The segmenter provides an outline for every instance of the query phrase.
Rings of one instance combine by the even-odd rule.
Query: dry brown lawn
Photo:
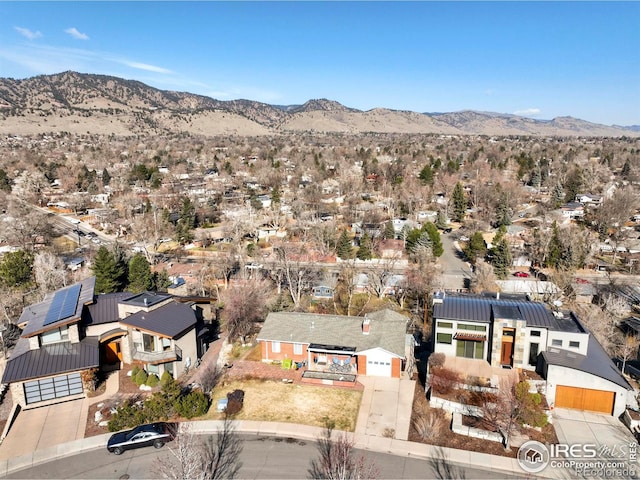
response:
[[[216,420],[222,419],[222,415],[216,411],[217,401],[226,397],[227,393],[239,388],[245,392],[243,408],[237,416],[238,420],[270,421],[302,424],[312,426],[323,427],[328,419],[333,421],[337,430],[354,431],[361,398],[362,392],[347,389],[283,383],[271,380],[262,380],[248,379],[246,380],[233,380],[217,387],[212,393],[212,405],[207,416],[201,419]]]

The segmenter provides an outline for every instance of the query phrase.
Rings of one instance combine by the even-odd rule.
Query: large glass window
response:
[[[438,333],[436,339],[438,344],[451,344],[452,342],[453,335],[448,333]]]
[[[563,342],[562,341],[561,339],[553,339],[552,342],[552,346],[555,346],[562,347]]]
[[[456,356],[461,357],[476,359],[482,359],[484,351],[484,342],[468,340],[457,340],[456,349]]]
[[[68,327],[64,325],[64,327],[57,328],[43,333],[40,336],[40,344],[43,345],[67,341],[69,340]]]
[[[294,343],[293,352],[293,353],[297,355],[301,355],[303,352],[302,344],[298,343]]]
[[[273,341],[272,344],[272,352],[275,353],[280,353],[281,347],[281,346],[280,342]]]
[[[451,322],[446,322],[439,321],[438,320],[437,325],[439,328],[453,328],[453,323]]]

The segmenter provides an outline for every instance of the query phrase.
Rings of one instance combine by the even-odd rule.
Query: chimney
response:
[[[496,292],[496,299],[499,300],[500,298],[500,292],[498,292],[500,291]]]
[[[364,335],[368,335],[370,332],[370,319],[369,319],[365,317],[362,324],[362,332]]]
[[[144,297],[143,302],[144,300],[144,305],[147,306],[148,306],[148,298],[146,297]]]

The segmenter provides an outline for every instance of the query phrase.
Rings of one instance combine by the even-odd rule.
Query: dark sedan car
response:
[[[141,425],[133,429],[119,432],[111,436],[107,444],[107,450],[117,455],[121,454],[126,450],[149,446],[153,445],[156,448],[160,448],[166,443],[173,440],[175,436],[175,425],[162,422],[157,423]]]

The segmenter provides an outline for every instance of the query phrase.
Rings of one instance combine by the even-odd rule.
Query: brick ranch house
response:
[[[305,374],[316,373],[321,379],[323,374],[336,374],[342,376],[366,375],[399,378],[404,370],[408,358],[412,353],[406,334],[408,318],[394,311],[386,309],[360,317],[282,312],[270,313],[267,317],[257,340],[261,343],[262,362],[285,361],[289,360],[306,366]]]

